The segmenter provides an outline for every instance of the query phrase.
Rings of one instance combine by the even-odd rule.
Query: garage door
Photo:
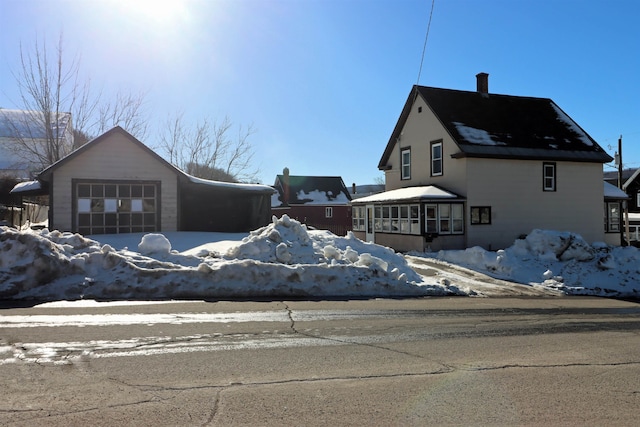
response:
[[[77,232],[84,235],[93,234],[113,234],[122,233],[153,232],[159,230],[159,198],[160,182],[135,182],[86,182],[76,183],[74,200],[76,215],[76,227]]]

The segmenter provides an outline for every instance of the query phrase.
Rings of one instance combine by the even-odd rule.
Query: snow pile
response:
[[[509,248],[493,252],[476,247],[458,251],[442,251],[432,254],[421,254],[479,271],[497,278],[531,285],[536,284],[571,295],[587,295],[629,297],[640,297],[640,251],[633,247],[611,247],[604,244],[589,245],[581,236],[573,233],[542,230],[534,230],[524,239],[518,240]]]
[[[19,231],[6,227],[0,229],[0,299],[38,299],[47,300],[92,298],[103,299],[229,298],[354,296],[359,297],[444,295],[461,293],[454,287],[424,284],[421,277],[410,268],[404,258],[390,249],[358,240],[351,234],[341,238],[326,231],[308,231],[304,225],[283,216],[231,246],[223,254],[202,249],[180,253],[172,249],[169,241],[163,234],[148,234],[143,237],[136,253],[124,248],[120,250],[76,234],[44,230],[29,230]]]

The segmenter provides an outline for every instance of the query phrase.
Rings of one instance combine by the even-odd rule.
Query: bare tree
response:
[[[180,113],[169,118],[161,128],[159,138],[160,145],[158,149],[164,152],[169,162],[191,175],[207,179],[226,181],[255,182],[259,171],[251,167],[254,153],[250,138],[255,132],[253,126],[239,126],[235,138],[229,134],[234,131],[232,123],[227,116],[220,122],[212,121],[206,117],[193,125],[185,124],[184,114]]]
[[[90,80],[82,81],[80,71],[80,59],[77,55],[69,60],[64,56],[63,37],[61,33],[53,51],[45,40],[36,40],[32,48],[28,50],[20,43],[20,70],[12,70],[18,90],[20,110],[0,110],[0,117],[5,127],[11,129],[11,142],[6,148],[29,163],[34,172],[49,166],[88,140],[118,124],[140,139],[146,135],[147,123],[143,108],[145,94],[117,94],[114,100],[105,102],[102,93],[94,93],[91,89]],[[80,141],[74,144],[74,134],[80,136]]]

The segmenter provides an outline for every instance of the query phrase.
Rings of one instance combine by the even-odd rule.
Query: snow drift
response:
[[[640,251],[634,247],[611,247],[603,243],[589,245],[579,234],[535,229],[524,239],[517,240],[510,248],[493,252],[477,247],[459,251],[443,251],[427,255],[448,262],[486,273],[497,278],[525,284],[538,284],[551,289],[555,289],[569,295],[590,295],[640,298]]]
[[[460,293],[455,287],[422,284],[422,278],[411,269],[404,258],[390,249],[358,240],[351,234],[341,238],[326,231],[310,231],[303,225],[285,215],[281,219],[274,218],[271,224],[255,231],[224,253],[211,252],[205,249],[185,254],[172,250],[170,241],[162,234],[148,234],[143,237],[136,253],[126,249],[119,250],[75,234],[44,230],[17,231],[3,226],[0,236],[0,299],[70,299],[93,298],[99,299],[236,298],[277,297],[348,297],[447,295]]]

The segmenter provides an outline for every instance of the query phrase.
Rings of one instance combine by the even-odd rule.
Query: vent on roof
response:
[[[477,82],[477,92],[480,93],[484,94],[488,94],[488,78],[489,74],[483,72],[476,74]]]

